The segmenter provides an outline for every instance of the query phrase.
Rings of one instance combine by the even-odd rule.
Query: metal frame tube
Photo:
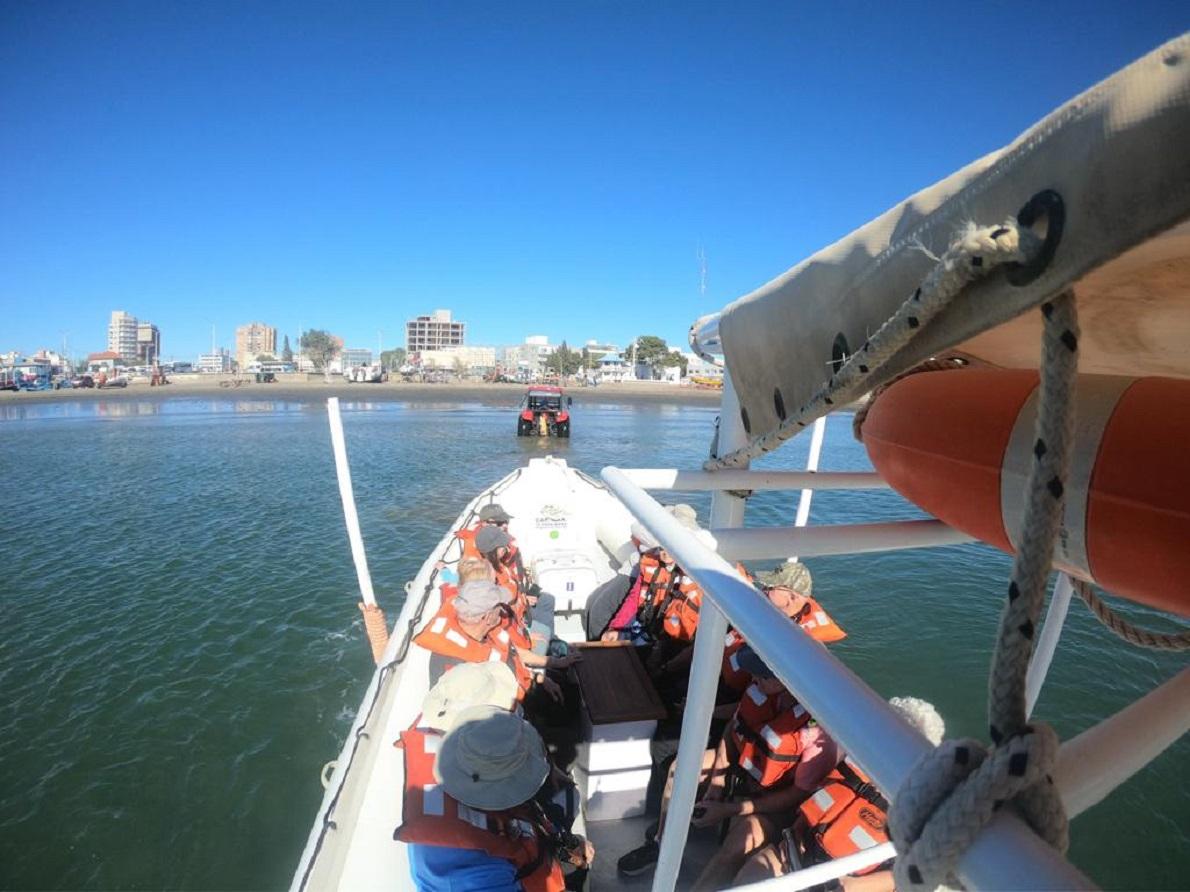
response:
[[[694,650],[683,718],[679,748],[675,763],[675,775],[653,885],[654,892],[672,892],[676,884],[685,848],[722,665],[727,618],[715,603],[704,601],[700,611],[699,634],[695,636]],[[730,451],[740,447],[747,440],[740,418],[738,400],[729,374],[725,372],[720,415],[719,441],[721,450]],[[712,525],[724,528],[737,527],[743,525],[746,503],[744,499],[721,490],[713,494],[710,521]],[[661,509],[656,502],[645,496],[676,527],[677,521]]]
[[[611,466],[601,472],[605,483],[704,591],[704,614],[708,603],[722,611],[786,685],[883,790],[896,791],[931,744],[891,709],[889,704],[821,645],[790,624],[787,617],[737,574],[732,565],[706,546],[620,471]],[[1041,841],[1016,817],[1002,810],[960,859],[960,877],[973,888],[1059,889],[1093,888],[1089,880]],[[680,841],[684,845],[700,755],[687,748],[685,755],[679,750],[679,778],[667,825],[675,829],[663,843],[654,890],[670,891],[679,862],[672,848]],[[703,709],[704,690],[695,686],[692,672],[691,695],[700,722],[694,727],[695,714],[687,713],[682,736],[702,746],[709,723],[709,709]],[[695,652],[696,667],[706,671],[716,643],[707,636]]]
[[[1026,677],[1026,715],[1031,715],[1050,668],[1069,608],[1073,587],[1070,577],[1065,573],[1060,573],[1052,593],[1045,620],[1036,648],[1031,658]]]
[[[706,491],[726,489],[746,491],[751,490],[814,490],[825,489],[848,490],[867,490],[888,489],[889,485],[878,474],[866,472],[768,471],[756,471],[733,469],[712,472],[657,468],[653,469],[622,469],[626,476],[643,489],[654,490]]]
[[[365,605],[375,606],[376,602],[359,523],[347,455],[338,397],[329,397],[327,401],[328,416],[339,490],[353,559],[355,565],[361,597]]]
[[[732,888],[739,892],[743,890],[783,890],[783,892],[794,892],[831,881],[860,870],[871,867],[896,856],[895,849],[892,843],[883,843],[855,853],[794,871],[786,875]]]
[[[950,527],[938,520],[912,520],[906,521],[808,527],[774,527],[739,529],[714,529],[710,531],[716,540],[719,553],[727,560],[757,560],[783,558],[791,554],[818,556],[865,553],[959,544],[972,541],[972,537]]]

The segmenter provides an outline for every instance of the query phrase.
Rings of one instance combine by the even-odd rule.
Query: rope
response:
[[[870,409],[880,395],[893,385],[906,378],[919,373],[935,371],[958,370],[968,368],[970,364],[967,360],[959,357],[932,357],[873,389],[866,400],[855,412],[852,425],[854,438],[859,442],[863,442],[862,429]]]
[[[363,615],[365,630],[372,652],[375,664],[380,665],[389,640],[389,636],[385,616],[382,609],[377,605],[367,605],[363,602],[359,602],[358,606]]]
[[[1081,580],[1071,579],[1074,589],[1101,623],[1120,638],[1139,647],[1155,650],[1179,652],[1190,649],[1190,631],[1178,633],[1163,633],[1151,631],[1135,625],[1114,610],[1093,591],[1091,585]]]
[[[817,419],[829,413],[834,406],[852,402],[871,388],[867,383],[940,312],[972,283],[1005,264],[1026,262],[1041,249],[1042,240],[1031,231],[1010,218],[1000,225],[980,228],[971,223],[942,256],[921,285],[856,353],[846,359],[844,363],[804,406],[781,422],[778,428],[727,455],[708,460],[703,466],[707,471],[739,466],[762,453],[770,451]]]
[[[977,740],[949,741],[923,758],[898,790],[888,820],[899,856],[894,868],[898,889],[932,889],[948,880],[959,857],[1000,807],[1009,801],[1042,839],[1063,853],[1069,844],[1067,817],[1050,776],[1059,745],[1056,733],[1045,724],[1027,724],[1025,680],[1062,514],[1064,489],[1073,430],[1073,388],[1077,369],[1078,323],[1073,295],[1068,292],[1041,306],[1044,319],[1039,406],[1033,462],[1027,484],[1027,504],[1020,545],[1015,557],[989,678],[989,731],[994,748],[988,753]]]

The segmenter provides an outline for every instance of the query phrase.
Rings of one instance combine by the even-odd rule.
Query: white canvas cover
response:
[[[1089,372],[1190,376],[1190,223],[1190,180],[1190,37],[1189,33],[1171,41],[1056,110],[1003,149],[986,156],[914,196],[725,309],[718,323],[718,334],[753,442],[782,427],[777,402],[795,412],[829,377],[837,342],[854,353],[919,285],[965,224],[994,225],[1015,214],[1033,197],[1048,189],[1060,196],[1066,218],[1056,252],[1042,273],[1026,285],[1011,285],[1003,269],[972,286],[930,323],[869,383],[874,386],[929,357],[957,349],[999,366],[1032,367],[1040,354],[1038,313],[1020,314],[1075,283],[1083,329],[1079,369]]]

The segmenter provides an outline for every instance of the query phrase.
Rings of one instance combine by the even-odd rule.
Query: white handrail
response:
[[[608,467],[601,472],[605,482],[627,508],[649,530],[704,592],[704,612],[708,602],[723,612],[785,684],[883,790],[897,790],[915,763],[931,747],[927,740],[893,711],[889,704],[821,645],[789,623],[788,618],[735,572],[734,567],[702,543],[616,467]],[[1002,810],[960,859],[960,875],[969,886],[980,888],[1055,889],[1093,888],[1091,882],[1059,855],[1044,845],[1018,818]],[[683,841],[695,792],[676,782],[667,823]],[[685,709],[700,709],[714,698],[715,686],[693,671]],[[670,844],[664,835],[654,890],[669,892],[677,872],[661,871]],[[699,642],[696,636],[695,662],[712,655],[715,640]],[[682,738],[701,749],[706,734],[690,734],[684,721]],[[693,760],[679,749],[679,772]]]
[[[1026,679],[1026,716],[1031,715],[1047,676],[1067,615],[1073,589],[1070,577],[1065,573],[1059,573],[1050,601],[1044,623],[1028,667]]]
[[[785,875],[740,886],[733,887],[734,892],[745,890],[774,890],[779,889],[785,892],[795,892],[863,870],[895,857],[895,849],[892,843],[883,843],[846,856],[799,869]]]
[[[877,474],[869,472],[765,471],[730,469],[712,472],[657,468],[653,469],[622,469],[635,484],[646,490],[679,490],[683,491],[732,490],[815,490],[820,489],[853,490],[888,489],[890,485]]]
[[[757,560],[783,558],[791,554],[817,556],[864,553],[959,544],[972,541],[971,537],[937,520],[911,520],[861,524],[833,525],[809,527],[772,527],[741,529],[711,529],[720,553],[727,560]]]
[[[352,555],[356,570],[362,601],[369,606],[375,606],[376,602],[362,538],[354,497],[350,471],[346,451],[338,397],[331,397],[327,399],[328,416],[339,489]]]
[[[722,663],[727,620],[716,604],[705,601],[700,611],[699,634],[695,636],[694,649],[680,739],[700,742],[697,746],[679,746],[675,764],[674,781],[653,884],[653,892],[672,892],[680,870],[703,761],[703,742],[707,740]],[[739,405],[729,373],[725,373],[720,418],[719,443],[722,450],[738,449],[747,439],[740,418]],[[723,529],[743,525],[746,500],[723,490],[713,494],[710,523]],[[677,526],[677,521],[647,496],[643,497]]]

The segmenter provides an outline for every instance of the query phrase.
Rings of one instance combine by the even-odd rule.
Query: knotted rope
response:
[[[989,681],[989,731],[994,748],[988,753],[977,740],[948,741],[919,762],[897,792],[889,816],[890,834],[899,853],[894,871],[899,890],[935,888],[950,877],[958,859],[999,808],[1009,802],[1044,840],[1063,853],[1068,845],[1068,822],[1051,774],[1058,747],[1058,737],[1048,725],[1027,723],[1025,681],[1061,518],[1073,426],[1073,388],[1077,369],[1078,327],[1074,296],[1068,292],[1041,307],[1044,319],[1039,407],[1024,522],[1000,625]]]
[[[847,358],[831,378],[798,410],[784,419],[775,430],[724,456],[712,458],[703,464],[705,469],[712,470],[738,466],[764,452],[770,451],[817,419],[829,413],[836,406],[852,402],[870,389],[869,381],[940,312],[972,283],[1004,264],[1026,262],[1040,250],[1042,240],[1029,229],[1020,225],[1014,217],[999,225],[980,228],[971,223],[942,256],[921,285],[856,353]]]

